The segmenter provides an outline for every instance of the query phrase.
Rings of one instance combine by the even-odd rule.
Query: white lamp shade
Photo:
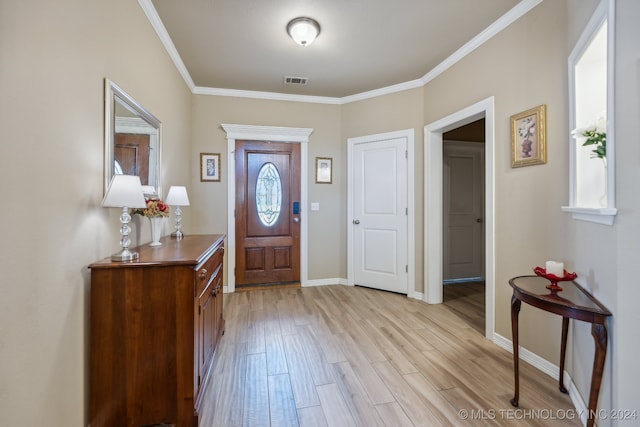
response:
[[[165,202],[166,204],[176,206],[188,206],[190,205],[186,189],[184,186],[171,186],[167,195]]]
[[[303,17],[302,17],[291,20],[287,26],[287,31],[293,40],[300,45],[307,46],[313,42],[320,32],[319,24],[314,19]]]
[[[110,183],[106,194],[102,202],[102,207],[117,207],[140,208],[145,208],[146,204],[140,179],[138,176],[126,175],[114,175]]]

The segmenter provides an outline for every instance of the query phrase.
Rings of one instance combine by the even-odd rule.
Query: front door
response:
[[[240,286],[245,285],[296,282],[300,279],[300,144],[291,143],[237,140],[236,145],[236,197],[235,216],[236,238],[236,284]]]
[[[406,138],[391,138],[389,139],[355,144],[353,150],[352,170],[353,178],[353,240],[354,284],[406,294],[408,290],[407,258],[408,206]]]

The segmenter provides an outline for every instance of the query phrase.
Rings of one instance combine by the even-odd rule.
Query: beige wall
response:
[[[54,2],[30,1],[0,3],[0,124],[2,139],[0,146],[0,177],[4,198],[0,216],[3,227],[0,257],[0,424],[7,426],[85,426],[87,404],[89,263],[116,252],[119,247],[119,211],[100,207],[103,191],[103,80],[106,76],[116,82],[163,122],[163,185],[190,180],[190,93],[169,58],[137,2],[128,0],[94,2],[63,0]],[[134,244],[149,241],[149,224],[134,225]]]
[[[222,179],[221,183],[200,182],[198,174],[193,176],[192,189],[193,199],[199,201],[191,207],[194,232],[224,232],[227,228],[227,144],[226,135],[220,124],[233,124],[313,128],[308,145],[308,188],[309,202],[320,202],[320,211],[308,212],[309,248],[308,252],[309,266],[308,279],[346,278],[346,210],[344,206],[346,195],[346,170],[344,145],[341,141],[340,126],[340,106],[336,105],[197,95],[192,98],[193,113],[192,167],[197,171],[199,167],[199,152],[222,153]],[[333,157],[333,184],[315,184],[315,157]]]

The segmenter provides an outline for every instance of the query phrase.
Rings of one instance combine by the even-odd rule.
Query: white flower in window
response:
[[[606,159],[606,139],[607,125],[606,112],[603,112],[584,126],[574,129],[571,133],[572,137],[577,138],[586,138],[582,145],[583,146],[593,146],[591,157],[594,158]]]

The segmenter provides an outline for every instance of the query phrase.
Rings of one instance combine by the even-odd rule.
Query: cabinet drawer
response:
[[[195,273],[196,285],[196,297],[200,296],[211,282],[214,275],[221,273],[221,271],[224,249],[219,247],[211,256]]]

